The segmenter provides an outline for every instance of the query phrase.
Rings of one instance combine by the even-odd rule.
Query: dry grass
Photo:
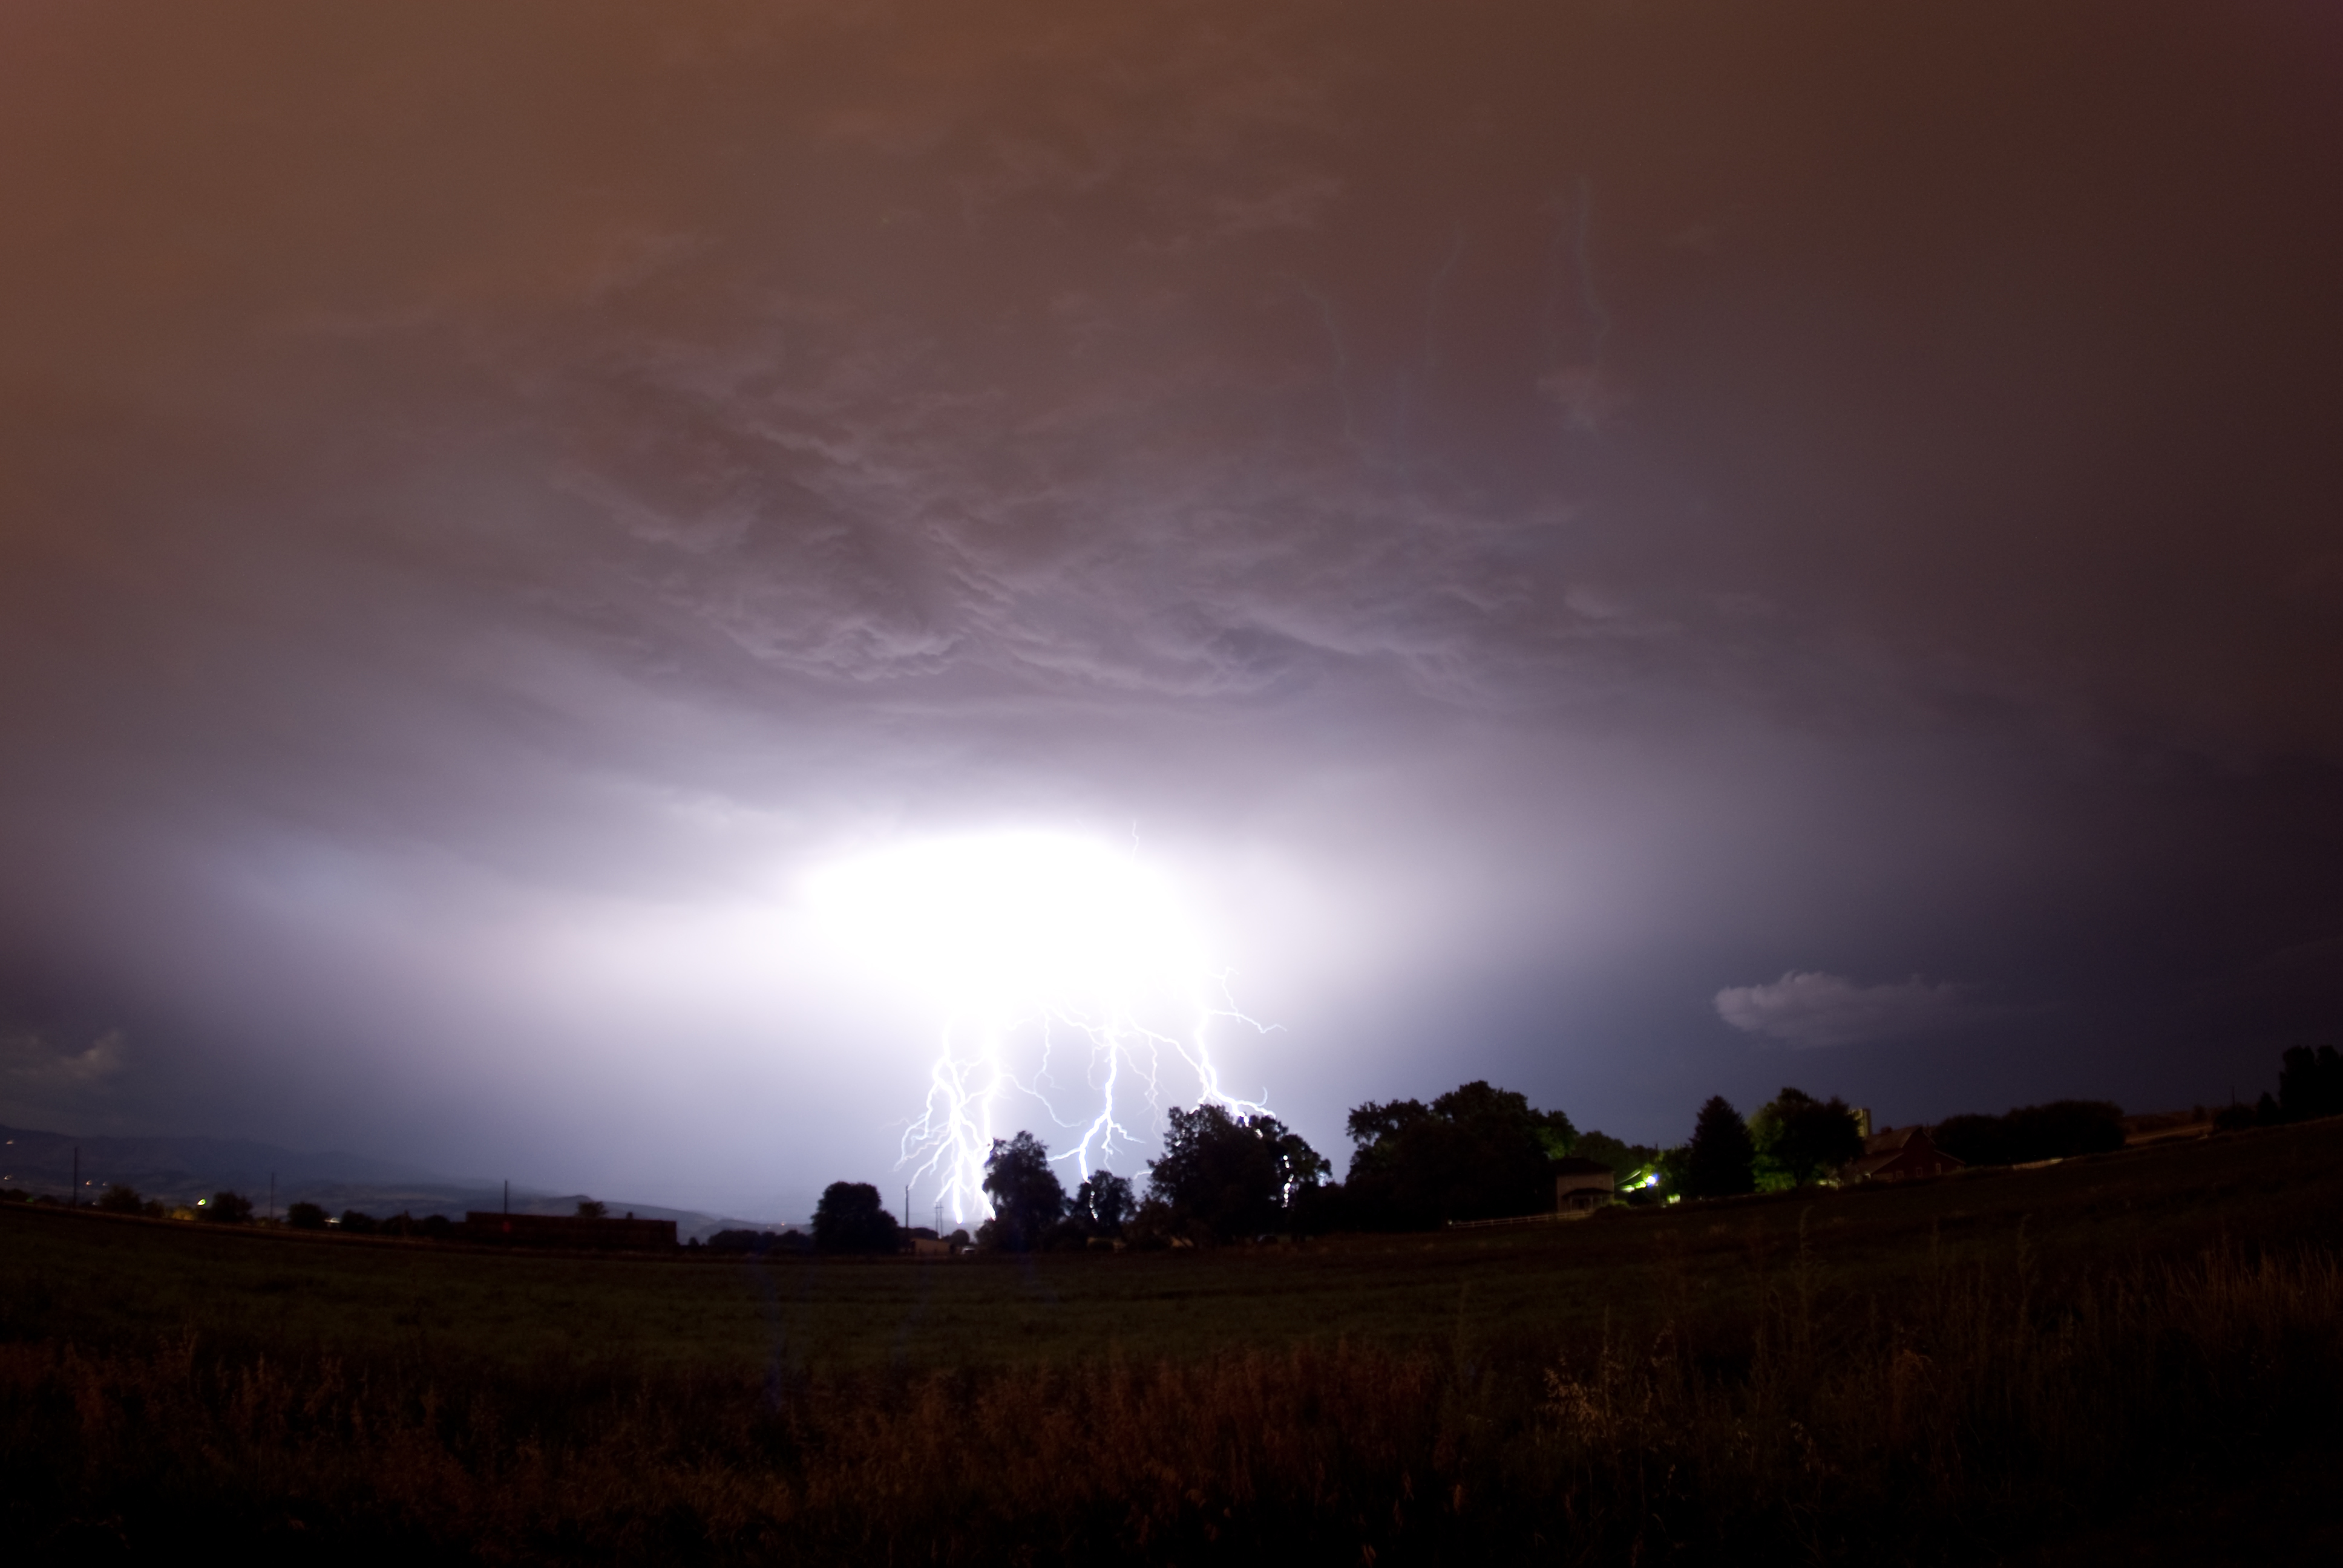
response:
[[[453,1557],[493,1561],[874,1563],[1181,1562],[1242,1553],[1330,1562],[1946,1561],[1996,1558],[2014,1545],[2119,1513],[2159,1479],[2318,1442],[2343,1392],[2343,1269],[2324,1247],[2209,1253],[2049,1276],[2020,1234],[2001,1259],[1950,1261],[1931,1247],[1886,1288],[1833,1286],[1803,1248],[1751,1262],[1750,1309],[1704,1312],[1684,1298],[1651,1321],[1491,1352],[1467,1340],[1407,1351],[1342,1343],[1176,1361],[1092,1357],[1028,1368],[774,1372],[759,1380],[711,1372],[531,1372],[392,1351],[283,1357],[233,1340],[184,1335],[107,1349],[55,1332],[0,1344],[0,1456],[10,1538],[77,1562],[222,1540],[261,1558]]]

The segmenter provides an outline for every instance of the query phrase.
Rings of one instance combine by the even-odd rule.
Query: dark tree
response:
[[[327,1228],[328,1217],[326,1211],[319,1205],[307,1201],[296,1201],[287,1209],[286,1222],[289,1229],[307,1231],[321,1231]]]
[[[987,1159],[982,1187],[993,1208],[993,1218],[979,1230],[983,1244],[1018,1252],[1036,1249],[1066,1211],[1067,1200],[1061,1181],[1051,1167],[1047,1145],[1022,1130],[1011,1140],[995,1140]]]
[[[1736,1110],[1721,1096],[1715,1096],[1701,1107],[1684,1162],[1683,1183],[1686,1197],[1718,1197],[1755,1191],[1755,1150],[1747,1126]]]
[[[1131,1181],[1103,1169],[1083,1181],[1072,1201],[1073,1215],[1086,1235],[1111,1237],[1118,1235],[1125,1221],[1134,1212],[1136,1205]]]
[[[2014,1109],[2005,1120],[2010,1129],[2016,1163],[2116,1151],[2125,1146],[2121,1107],[2112,1102],[2067,1100]]]
[[[353,1209],[347,1209],[340,1220],[340,1229],[347,1234],[374,1234],[378,1229],[378,1223],[373,1217]]]
[[[1930,1130],[1930,1138],[1938,1147],[1972,1166],[2018,1164],[2118,1150],[2124,1143],[2120,1108],[2108,1101],[2063,1101],[2015,1109],[2002,1116],[1966,1114],[1949,1118]]]
[[[1342,1201],[1351,1223],[1373,1229],[1429,1229],[1451,1220],[1516,1216],[1552,1209],[1554,1198],[1548,1161],[1570,1154],[1581,1139],[1565,1114],[1532,1110],[1524,1096],[1475,1080],[1425,1104],[1413,1101],[1363,1104],[1351,1112],[1346,1128],[1355,1146]]]
[[[2012,1164],[2017,1161],[2006,1117],[1966,1112],[1949,1118],[1929,1129],[1929,1139],[1941,1150],[1973,1167]]]
[[[886,1210],[878,1190],[872,1184],[839,1181],[827,1186],[819,1201],[812,1222],[815,1250],[831,1253],[890,1253],[900,1250],[900,1231],[897,1221]]]
[[[1594,1160],[1611,1168],[1623,1182],[1637,1171],[1653,1166],[1662,1152],[1657,1147],[1627,1143],[1597,1131],[1590,1131],[1580,1135],[1573,1151],[1576,1157]]]
[[[252,1202],[241,1194],[224,1191],[216,1193],[198,1206],[200,1219],[211,1222],[237,1224],[249,1222],[252,1213]]]
[[[582,1198],[577,1201],[575,1217],[587,1220],[600,1220],[608,1217],[608,1204],[600,1201]]]
[[[1785,1086],[1775,1100],[1766,1104],[1751,1119],[1747,1128],[1755,1151],[1755,1171],[1761,1190],[1785,1190],[1819,1181],[1862,1155],[1865,1149],[1855,1112],[1837,1096],[1822,1102],[1796,1089]]]
[[[1302,1138],[1268,1115],[1233,1116],[1222,1105],[1204,1103],[1192,1110],[1170,1109],[1162,1159],[1149,1162],[1151,1196],[1165,1204],[1181,1223],[1203,1226],[1222,1239],[1260,1234],[1281,1229],[1296,1191],[1322,1181],[1330,1167]]]
[[[96,1201],[96,1207],[102,1211],[136,1215],[144,1212],[144,1206],[140,1196],[135,1189],[124,1183],[116,1183],[109,1186]]]
[[[2276,1104],[2281,1119],[2291,1121],[2343,1114],[2343,1058],[2331,1045],[2318,1048],[2294,1047],[2283,1052]]]

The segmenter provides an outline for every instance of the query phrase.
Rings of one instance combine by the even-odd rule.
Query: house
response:
[[[464,1239],[488,1244],[598,1250],[674,1250],[678,1245],[676,1222],[670,1220],[638,1220],[630,1214],[623,1219],[469,1211],[464,1226]]]
[[[1844,1169],[1843,1181],[1889,1181],[1936,1176],[1964,1168],[1966,1162],[1935,1146],[1924,1127],[1916,1125],[1898,1130],[1884,1130],[1865,1139],[1865,1153]]]
[[[1574,1157],[1549,1161],[1549,1168],[1555,1183],[1555,1212],[1560,1213],[1588,1213],[1611,1202],[1615,1190],[1615,1176],[1612,1168],[1596,1161]]]

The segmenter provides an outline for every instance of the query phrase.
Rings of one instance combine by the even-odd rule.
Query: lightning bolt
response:
[[[1235,1004],[1227,970],[1212,968],[1166,891],[1137,858],[1079,841],[1007,835],[882,858],[842,882],[863,918],[851,922],[937,1004],[941,1015],[920,1112],[904,1126],[898,1165],[960,1224],[991,1213],[981,1182],[994,1139],[1033,1125],[1035,1111],[1057,1134],[1046,1138],[1078,1181],[1143,1149],[1157,1131],[1166,1092],[1221,1104],[1238,1116],[1264,1112],[1267,1105],[1226,1089],[1213,1049],[1214,1031],[1232,1028],[1272,1032]]]

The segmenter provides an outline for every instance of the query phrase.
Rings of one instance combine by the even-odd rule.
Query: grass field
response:
[[[486,1561],[1202,1561],[1261,1549],[1307,1561],[1987,1561],[2028,1553],[2185,1550],[2200,1563],[2234,1540],[2271,1562],[2299,1543],[2342,1544],[2307,1513],[2343,1391],[2343,1123],[2319,1123],[1921,1185],[1618,1211],[1570,1224],[1177,1252],[936,1260],[553,1258],[282,1231],[240,1231],[15,1207],[0,1211],[0,1488],[10,1537],[79,1563],[208,1534],[267,1557],[468,1556]]]

